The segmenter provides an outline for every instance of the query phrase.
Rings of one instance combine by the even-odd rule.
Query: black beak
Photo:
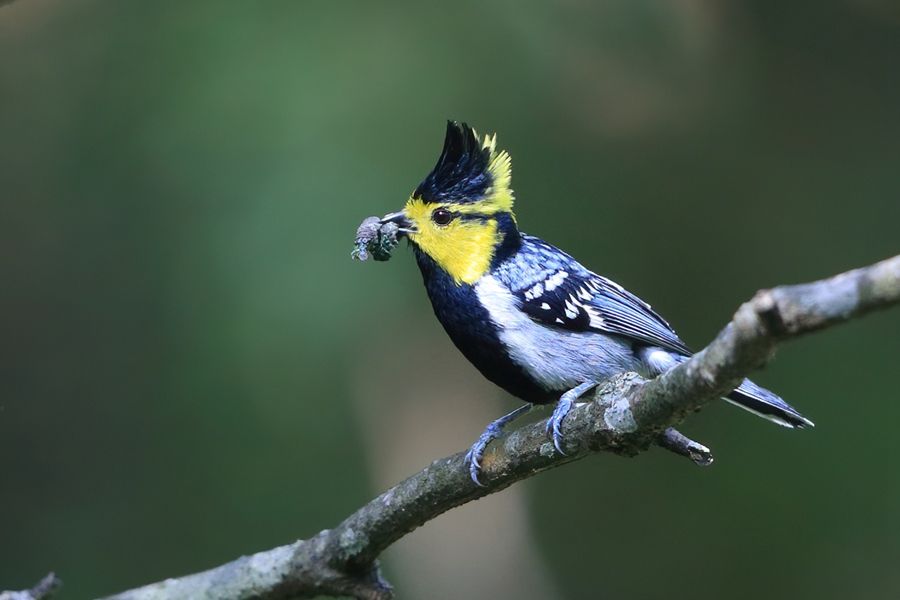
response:
[[[415,233],[417,232],[410,220],[408,219],[403,211],[390,213],[381,218],[380,222],[381,224],[394,223],[399,227],[398,233],[404,234]]]

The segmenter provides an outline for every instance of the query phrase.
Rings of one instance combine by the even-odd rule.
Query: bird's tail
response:
[[[814,427],[813,422],[806,418],[777,395],[770,391],[758,386],[748,379],[744,379],[740,386],[729,394],[725,399],[730,402],[761,417],[789,428],[795,428]],[[658,348],[653,347],[643,349],[640,355],[652,375],[664,372],[688,360],[689,356],[681,355]]]
[[[766,389],[758,386],[748,379],[744,379],[741,385],[727,396],[726,400],[759,416],[789,428],[796,428],[813,427],[814,423],[802,415],[777,395]]]

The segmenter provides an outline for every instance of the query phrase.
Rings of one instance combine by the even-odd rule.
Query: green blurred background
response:
[[[62,598],[86,598],[201,569],[331,527],[379,491],[439,456],[468,446],[488,420],[516,406],[459,357],[433,317],[411,255],[403,248],[388,265],[350,261],[352,234],[362,217],[397,210],[437,158],[447,117],[495,132],[513,157],[519,223],[650,300],[694,347],[702,347],[757,288],[826,276],[900,252],[900,8],[894,0],[799,3],[702,0],[430,3],[103,1],[18,0],[0,7],[0,587],[25,588],[53,568],[66,582]],[[384,556],[387,573],[404,598],[900,598],[900,493],[897,384],[900,312],[893,310],[787,345],[758,381],[773,388],[818,423],[815,430],[790,433],[723,404],[693,417],[683,429],[716,450],[717,464],[704,470],[658,450],[631,461],[603,455],[559,469],[440,518],[397,544]]]

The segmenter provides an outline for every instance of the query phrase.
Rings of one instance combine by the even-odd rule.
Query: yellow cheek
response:
[[[434,224],[430,217],[432,208],[419,201],[410,201],[405,212],[415,225],[418,232],[409,235],[412,240],[458,283],[473,284],[489,270],[499,236],[496,221],[463,221],[458,219],[443,227]]]

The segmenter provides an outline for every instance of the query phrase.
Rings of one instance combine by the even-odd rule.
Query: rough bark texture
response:
[[[0,600],[48,600],[61,586],[63,582],[52,572],[46,576],[32,588],[28,590],[16,591],[8,591],[0,592]]]
[[[428,467],[378,496],[333,529],[323,531],[309,539],[250,556],[198,574],[167,580],[113,596],[108,600],[162,600],[180,598],[251,599],[299,598],[320,595],[342,595],[365,599],[391,599],[392,588],[381,578],[376,559],[384,549],[411,531],[440,514],[462,504],[496,492],[537,473],[603,451],[632,457],[656,443],[701,465],[712,463],[711,451],[671,429],[687,416],[731,391],[741,379],[770,359],[778,342],[830,326],[900,301],[900,255],[876,264],[813,283],[764,290],[739,308],[733,319],[705,349],[680,366],[649,382],[629,372],[598,386],[591,400],[573,409],[563,425],[565,457],[555,452],[545,433],[545,422],[530,424],[503,436],[488,450],[483,461],[483,488],[472,483],[462,453],[432,462]]]

